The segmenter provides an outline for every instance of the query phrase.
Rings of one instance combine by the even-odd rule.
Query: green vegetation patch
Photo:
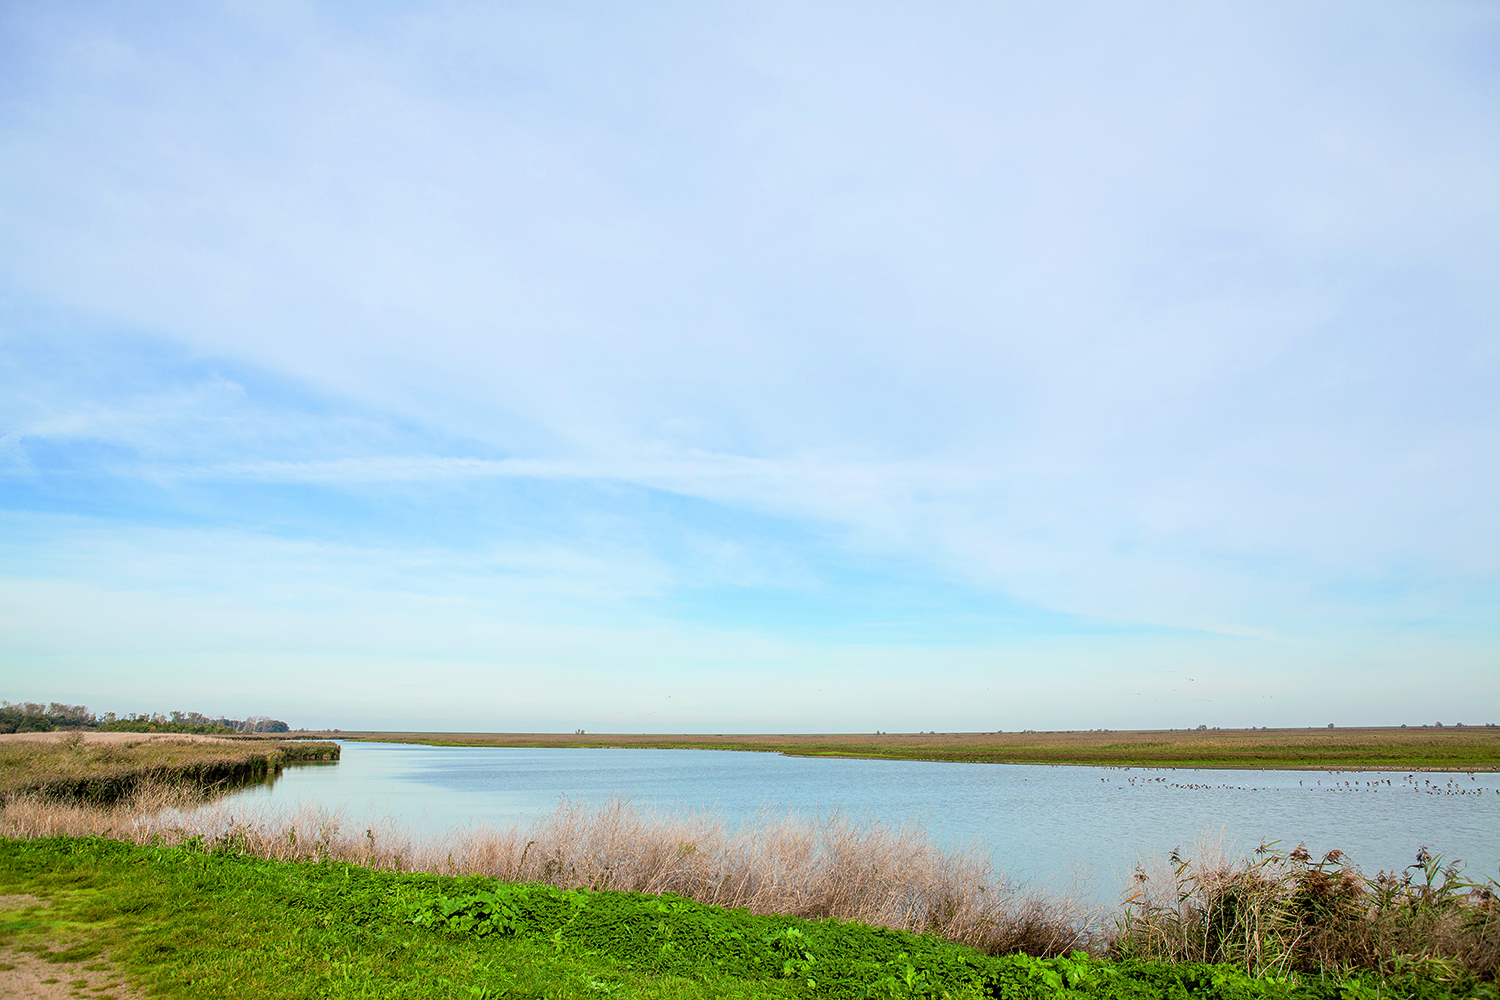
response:
[[[1051,960],[984,954],[943,940],[839,921],[812,921],[716,908],[673,897],[498,883],[489,879],[381,872],[346,864],[270,862],[204,846],[140,847],[106,839],[0,840],[0,892],[40,896],[46,903],[0,913],[0,947],[27,950],[58,964],[60,978],[105,956],[153,995],[169,997],[716,997],[951,998],[1159,1000],[1198,997],[1220,1000],[1372,1000],[1396,996],[1430,1000],[1496,995],[1492,984],[1361,978],[1256,979],[1226,966],[1099,961],[1082,954]]]
[[[757,916],[743,910],[724,910],[677,897],[561,889],[536,884],[497,885],[485,892],[456,896],[443,895],[415,909],[411,922],[463,936],[507,935],[540,937],[615,956],[655,972],[695,976],[725,974],[742,979],[785,980],[799,993],[833,997],[900,996],[985,996],[987,958],[973,950],[938,939],[837,921],[809,921],[781,915]]]
[[[0,913],[0,948],[24,949],[59,964],[59,979],[72,978],[68,963],[94,963],[101,953],[126,972],[133,985],[153,996],[191,998],[495,998],[744,998],[752,1000],[793,996],[784,984],[708,976],[690,979],[634,969],[616,959],[538,936],[486,937],[440,934],[411,923],[412,911],[448,891],[476,888],[480,882],[370,871],[353,865],[281,863],[190,848],[138,847],[106,839],[56,839],[32,841],[0,840],[0,893],[31,893],[48,904]]]

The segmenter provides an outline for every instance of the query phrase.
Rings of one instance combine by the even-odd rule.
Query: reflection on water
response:
[[[1500,875],[1500,774],[1477,774],[1129,769],[782,757],[773,753],[697,750],[482,748],[343,743],[342,761],[296,765],[272,782],[239,791],[231,799],[236,805],[319,806],[339,811],[350,824],[385,818],[419,835],[473,823],[505,824],[554,809],[562,796],[586,803],[620,796],[643,808],[714,810],[733,824],[766,809],[902,823],[921,822],[940,842],[981,842],[993,855],[997,868],[1020,880],[1061,885],[1077,874],[1097,898],[1109,897],[1142,855],[1161,855],[1179,846],[1189,850],[1204,833],[1223,834],[1227,849],[1243,854],[1265,840],[1291,847],[1303,841],[1316,855],[1338,847],[1369,873],[1410,865],[1420,845],[1468,862],[1470,874]]]
[[[207,789],[207,795],[217,803],[238,795],[242,795],[247,792],[268,792],[284,777],[287,770],[311,767],[335,767],[339,761],[297,761],[284,763],[277,768],[262,774],[243,777],[213,785]]]

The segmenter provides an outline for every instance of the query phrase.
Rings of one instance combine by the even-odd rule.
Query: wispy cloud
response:
[[[10,11],[0,26],[0,215],[0,475],[10,579],[175,596],[173,578],[256,609],[274,606],[275,580],[306,578],[301,595],[482,604],[490,614],[612,629],[628,619],[791,642],[822,616],[822,651],[858,631],[941,645],[942,629],[989,642],[1059,642],[1046,670],[1098,656],[1134,675],[1150,657],[1128,642],[1102,652],[1080,636],[1185,634],[1227,672],[1323,652],[1327,679],[1348,679],[1366,652],[1416,628],[1444,650],[1454,680],[1496,651],[1500,490],[1500,290],[1500,119],[1493,115],[1500,23],[1487,5],[1373,6],[1356,26],[1339,12],[1291,6],[890,9],[668,6],[630,12],[453,5],[370,10],[301,3],[205,6],[186,14],[81,3]]]

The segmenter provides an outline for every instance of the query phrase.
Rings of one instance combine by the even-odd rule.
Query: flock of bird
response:
[[[1461,776],[1449,776],[1443,785],[1415,774],[1406,774],[1395,779],[1385,778],[1362,780],[1315,779],[1312,785],[1305,784],[1306,779],[1299,779],[1298,787],[1304,790],[1338,792],[1374,792],[1384,790],[1407,790],[1430,795],[1482,795],[1488,792],[1500,793],[1500,786],[1493,789],[1478,785],[1463,786]],[[1210,784],[1169,781],[1166,776],[1128,776],[1115,787],[1123,790],[1129,787],[1144,787],[1155,784],[1176,789],[1193,790],[1292,791],[1289,786],[1269,787],[1235,784]],[[1478,782],[1474,773],[1467,774],[1469,782]],[[1113,777],[1101,777],[1100,782],[1113,782]]]

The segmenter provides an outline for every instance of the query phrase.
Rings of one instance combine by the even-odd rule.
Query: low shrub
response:
[[[1415,972],[1435,978],[1475,978],[1493,981],[1500,970],[1500,909],[1495,881],[1465,879],[1462,867],[1420,848],[1415,862],[1400,873],[1383,871],[1367,878],[1337,849],[1316,860],[1301,846],[1288,852],[1263,844],[1254,858],[1235,864],[1211,853],[1197,861],[1172,853],[1168,869],[1149,872],[1142,866],[1116,927],[1110,952],[1119,958],[1230,963],[1257,974],[1315,973],[1361,967],[1387,976]]]

